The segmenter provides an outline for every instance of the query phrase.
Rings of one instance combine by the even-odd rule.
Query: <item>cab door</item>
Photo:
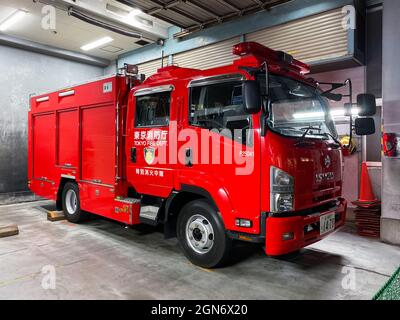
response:
[[[185,162],[182,168],[180,178],[183,184],[188,184],[200,187],[208,192],[213,197],[215,202],[221,204],[220,209],[226,229],[258,234],[260,225],[259,219],[260,215],[260,141],[258,132],[259,124],[259,115],[253,116],[246,113],[244,108],[242,91],[243,75],[231,75],[215,76],[192,81],[188,86],[189,105],[188,129],[196,132],[198,147],[193,147],[183,139],[180,143],[180,150],[187,152],[191,159]],[[236,219],[246,219],[252,222],[249,228],[237,228],[235,224]],[[222,206],[228,202],[231,210]]]
[[[172,84],[156,87],[137,90],[134,94],[133,99],[133,114],[132,129],[128,131],[128,156],[127,175],[128,179],[137,192],[141,194],[151,195],[161,197],[167,197],[173,189],[173,169],[168,164],[169,138],[171,118],[171,107],[174,103],[175,98]]]

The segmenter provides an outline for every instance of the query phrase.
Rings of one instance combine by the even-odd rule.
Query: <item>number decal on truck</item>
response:
[[[108,83],[103,83],[103,93],[108,93],[112,92],[113,88],[112,90],[112,82],[106,82]]]

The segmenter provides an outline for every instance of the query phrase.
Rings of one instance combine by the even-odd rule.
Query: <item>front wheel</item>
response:
[[[86,213],[82,212],[80,207],[79,190],[77,184],[71,182],[67,182],[64,187],[62,197],[62,205],[63,209],[66,219],[70,222],[77,223],[82,221],[86,219],[87,217]]]
[[[230,254],[232,246],[232,241],[227,235],[221,218],[216,209],[207,200],[197,200],[189,203],[183,207],[178,217],[177,228],[177,235],[181,246],[185,255],[193,264],[206,268],[212,268],[222,266],[227,260]]]

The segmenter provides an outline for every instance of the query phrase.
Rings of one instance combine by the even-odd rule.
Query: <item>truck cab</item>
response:
[[[133,89],[128,106],[126,157],[129,161],[126,168],[127,180],[137,194],[144,195],[155,204],[160,197],[167,211],[162,218],[172,234],[177,234],[189,258],[197,264],[209,265],[206,258],[216,245],[216,232],[222,232],[225,238],[220,245],[228,247],[232,239],[263,243],[267,255],[280,255],[295,251],[320,239],[342,226],[345,220],[346,202],[342,197],[342,157],[334,122],[330,116],[328,100],[322,96],[317,84],[304,77],[309,68],[300,62],[288,63],[277,56],[276,52],[256,44],[243,43],[233,49],[241,57],[229,66],[201,71],[170,66],[161,69],[142,84]],[[253,111],[247,108],[252,99],[261,104]],[[254,93],[249,87],[259,87]],[[218,260],[223,260],[224,254],[220,253]]]

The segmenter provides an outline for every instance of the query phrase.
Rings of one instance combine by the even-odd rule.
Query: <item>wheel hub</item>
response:
[[[190,247],[196,252],[202,254],[209,252],[213,246],[214,242],[214,232],[211,224],[204,216],[196,214],[189,219],[186,226],[186,235],[187,241]]]
[[[74,190],[71,189],[67,191],[66,196],[65,203],[67,211],[71,215],[76,213],[78,203],[77,202],[77,196]]]

